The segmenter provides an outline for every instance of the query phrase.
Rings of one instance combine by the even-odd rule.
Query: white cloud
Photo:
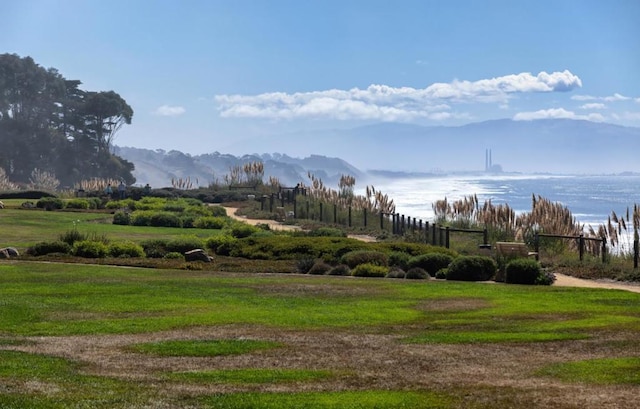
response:
[[[640,103],[640,98],[636,98],[635,101],[635,102]]]
[[[622,95],[618,93],[614,93],[612,96],[599,97],[588,95],[575,95],[570,98],[578,101],[603,101],[607,102],[624,101],[632,99],[633,98]]]
[[[601,103],[587,103],[580,106],[580,109],[588,110],[599,109],[605,109],[607,108],[605,104]]]
[[[530,112],[520,112],[513,117],[514,120],[521,120],[526,121],[542,119],[563,119],[586,120],[597,122],[601,122],[605,120],[604,116],[598,113],[592,113],[585,115],[578,115],[571,111],[566,110],[563,108],[550,108],[552,109],[541,110]]]
[[[184,108],[180,106],[173,106],[163,105],[159,107],[154,111],[155,115],[172,117],[179,116],[185,113],[186,112],[185,108]]]
[[[565,92],[583,86],[580,78],[568,71],[550,73],[542,72],[534,76],[530,73],[523,73],[475,81],[463,81],[455,80],[449,83],[435,83],[421,89],[373,84],[365,89],[355,88],[344,90],[334,89],[319,91],[292,93],[275,92],[256,95],[215,95],[221,117],[246,117],[280,119],[289,119],[303,117],[317,117],[339,119],[373,119],[387,121],[407,121],[420,118],[437,119],[457,116],[448,112],[452,103],[488,103],[495,102],[505,104],[512,94],[535,92]]]
[[[612,117],[617,120],[636,121],[640,121],[640,112],[634,112],[626,111],[619,114],[612,114]]]

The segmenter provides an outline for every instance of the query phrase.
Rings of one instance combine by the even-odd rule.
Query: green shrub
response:
[[[145,253],[143,247],[137,244],[130,241],[117,241],[109,244],[108,249],[108,254],[112,257],[138,257],[140,258],[145,257]]]
[[[389,261],[388,257],[385,253],[377,251],[360,250],[356,250],[343,255],[341,259],[341,263],[348,265],[352,269],[362,264],[373,264],[378,266],[382,266],[386,267]]]
[[[181,226],[184,228],[192,228],[197,227],[193,225],[195,224],[196,219],[200,217],[194,214],[188,213],[183,213],[178,216],[180,220]]]
[[[227,223],[227,219],[222,217],[206,216],[204,217],[200,217],[196,219],[193,224],[195,228],[208,229],[223,229]]]
[[[327,273],[327,275],[343,276],[347,276],[351,274],[351,270],[350,269],[347,265],[343,264],[339,264],[339,265],[332,267]]]
[[[183,254],[176,252],[168,252],[161,258],[168,259],[173,259],[184,260],[185,258]]]
[[[48,210],[58,210],[63,209],[65,204],[63,200],[56,197],[44,197],[37,201],[36,207]]]
[[[217,236],[213,236],[208,238],[205,243],[206,247],[211,250],[218,255],[229,256],[234,249],[235,249],[238,242],[238,239],[229,235],[219,235]]]
[[[307,233],[309,237],[347,237],[347,234],[342,230],[338,228],[324,227],[319,227],[321,228],[314,229]]]
[[[414,267],[409,269],[406,273],[405,278],[408,279],[426,279],[430,276],[429,275],[425,270],[419,267]]]
[[[131,199],[125,199],[123,200],[112,200],[105,203],[104,207],[107,209],[128,209],[131,211],[142,210],[137,208],[137,202]]]
[[[147,210],[136,210],[131,214],[130,219],[130,224],[134,226],[151,226],[151,218],[155,212]]]
[[[453,261],[453,257],[447,254],[439,253],[428,253],[412,257],[408,262],[408,268],[420,268],[427,272],[430,276],[435,276],[436,272],[443,268],[447,268],[452,261]]]
[[[169,252],[167,249],[168,239],[149,239],[143,241],[140,243],[147,257],[152,258],[162,258]]]
[[[85,199],[89,204],[89,208],[92,209],[99,209],[104,208],[104,203],[101,198],[97,197],[90,197]]]
[[[551,272],[543,270],[538,276],[536,280],[535,285],[551,285],[555,282],[556,278],[555,274]]]
[[[443,269],[438,270],[435,275],[435,278],[438,279],[446,279],[447,274],[448,270],[447,268],[443,268]]]
[[[66,208],[69,209],[83,209],[85,210],[90,208],[90,205],[87,199],[82,199],[76,198],[78,199],[73,199],[69,200],[66,204]]]
[[[388,265],[391,267],[398,267],[399,269],[406,270],[408,267],[408,263],[411,257],[409,253],[398,251],[393,251],[388,254]]]
[[[155,212],[151,215],[149,220],[150,226],[157,227],[182,227],[182,222],[179,216],[173,213],[169,212],[162,211],[160,212]]]
[[[181,213],[184,212],[187,207],[187,204],[183,202],[166,202],[162,208],[162,211],[167,212],[177,213]]]
[[[317,260],[313,265],[310,269],[309,268],[308,274],[315,275],[323,275],[330,271],[332,267],[328,264],[321,260]]]
[[[75,256],[87,258],[102,258],[106,257],[108,253],[108,249],[107,245],[100,241],[82,240],[74,243],[72,252]]]
[[[506,266],[505,271],[506,272],[505,279],[505,283],[518,284],[526,284],[531,285],[535,284],[542,272],[539,264],[536,260],[525,258],[511,260]]]
[[[392,267],[388,273],[387,272],[386,278],[405,278],[406,274],[404,270],[397,267]]]
[[[51,241],[49,242],[41,242],[37,243],[33,246],[27,249],[27,254],[34,256],[40,256],[49,254],[53,253],[57,253],[70,254],[72,248],[68,243],[61,241]]]
[[[316,261],[314,258],[310,257],[304,257],[299,259],[298,259],[296,263],[296,272],[303,274],[307,274],[311,269],[314,265]]]
[[[200,248],[204,248],[204,241],[198,237],[192,236],[180,236],[182,237],[175,238],[168,241],[166,245],[167,252],[178,252],[183,254],[188,251]]]
[[[491,258],[483,256],[461,256],[454,259],[448,267],[446,278],[448,280],[473,281],[484,281],[489,280],[494,277],[497,269],[496,262]]]
[[[242,257],[249,258],[252,253],[259,251],[268,253],[273,260],[295,260],[306,257],[314,259],[321,259],[332,264],[338,264],[342,255],[354,250],[367,248],[368,244],[351,238],[317,237],[309,237],[297,235],[282,234],[265,236],[266,231],[259,234],[254,234],[247,238],[239,239],[229,255],[236,257]]]
[[[382,266],[370,263],[363,263],[365,264],[360,264],[355,267],[351,271],[352,276],[363,277],[385,277],[389,271],[389,268],[385,266]]]
[[[245,238],[250,236],[255,233],[261,230],[254,226],[250,225],[246,223],[239,222],[233,224],[230,229],[231,235],[236,238]]]
[[[225,208],[221,206],[209,206],[206,208],[210,209],[210,214],[215,217],[226,217],[228,216]]]
[[[130,213],[122,211],[117,211],[114,215],[112,223],[116,225],[128,225],[132,222],[131,221]]]

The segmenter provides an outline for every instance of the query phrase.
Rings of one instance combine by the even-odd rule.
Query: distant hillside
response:
[[[241,142],[230,151],[257,151],[264,150],[275,141],[290,155],[304,156],[313,153],[319,155],[337,156],[365,171],[372,169],[409,172],[474,171],[483,171],[485,166],[485,151],[491,148],[493,164],[500,164],[505,171],[522,172],[591,173],[617,173],[627,171],[640,171],[640,162],[637,158],[640,147],[640,128],[628,127],[580,120],[556,119],[521,121],[504,119],[473,123],[456,127],[434,126],[429,127],[396,123],[383,123],[347,129],[308,130]]]
[[[310,172],[323,180],[326,185],[337,187],[337,182],[342,174],[353,175],[360,182],[364,182],[365,174],[342,159],[315,155],[300,159],[281,154],[246,155],[241,157],[216,152],[194,156],[177,151],[153,150],[129,147],[116,147],[116,154],[133,163],[135,167],[133,174],[136,178],[136,183],[142,185],[148,183],[152,186],[159,187],[171,186],[171,179],[188,179],[196,186],[206,186],[217,180],[222,182],[232,167],[251,162],[260,161],[264,164],[265,182],[271,176],[278,178],[281,183],[286,186],[295,186],[298,182],[309,183],[308,173]]]

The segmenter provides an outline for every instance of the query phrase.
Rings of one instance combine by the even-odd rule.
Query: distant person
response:
[[[149,195],[151,191],[151,188],[148,182],[144,187],[144,193],[145,195]]]
[[[112,195],[113,191],[110,183],[105,187],[104,191],[105,195],[109,196],[110,198]]]
[[[120,199],[124,199],[126,195],[126,187],[123,181],[122,180],[118,186],[118,190]]]

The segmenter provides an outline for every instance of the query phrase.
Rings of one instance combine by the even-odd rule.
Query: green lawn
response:
[[[605,401],[624,409],[640,391],[638,378],[640,347],[640,294],[615,290],[457,282],[275,274],[227,273],[209,270],[131,268],[104,265],[39,262],[26,258],[0,261],[0,408],[139,408],[162,407],[216,408],[441,408],[504,409],[516,407],[606,407]],[[211,230],[147,228],[111,225],[109,214],[4,209],[0,214],[4,243],[22,248],[41,240],[52,240],[72,228],[125,240],[196,234],[205,237],[217,233]],[[268,262],[251,260],[252,272],[269,273]],[[243,261],[218,257],[216,266]]]

